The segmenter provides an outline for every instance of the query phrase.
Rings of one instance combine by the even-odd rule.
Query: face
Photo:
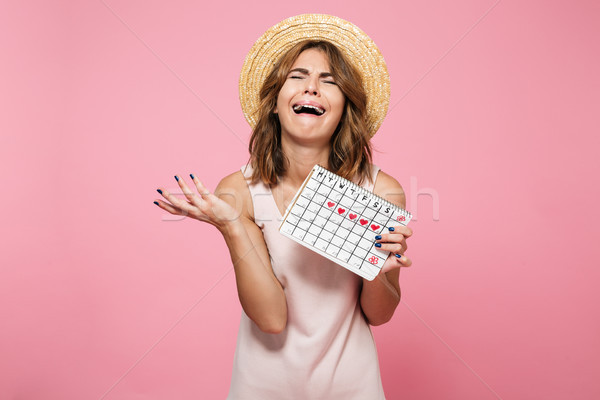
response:
[[[278,113],[282,129],[282,136],[287,135],[301,141],[320,141],[328,143],[340,120],[344,109],[345,97],[340,89],[336,84],[330,70],[328,59],[323,51],[316,49],[309,49],[302,52],[294,63],[278,96],[275,112]]]

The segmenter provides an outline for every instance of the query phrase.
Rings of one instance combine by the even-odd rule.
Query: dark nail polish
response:
[[[191,179],[194,179],[194,175],[192,174],[190,174]]]
[[[381,240],[382,238],[382,236],[380,235],[376,235],[375,238],[377,240]]]
[[[158,205],[160,204],[156,201],[154,201],[154,204]]]
[[[162,190],[158,189],[157,188],[158,193],[162,194]]]
[[[381,248],[380,247],[382,246],[381,243],[375,243],[375,247]]]
[[[179,181],[179,179],[177,175],[173,176],[175,177],[176,181]]]
[[[396,254],[394,255],[398,258],[401,258],[403,256],[400,254]]]
[[[388,227],[389,232],[390,231],[394,231],[395,230],[394,227]]]

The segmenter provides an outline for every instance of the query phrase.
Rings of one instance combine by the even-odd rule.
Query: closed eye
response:
[[[293,79],[304,79],[304,77],[302,76],[291,76],[288,78]],[[323,81],[323,83],[326,83],[336,85],[336,82],[332,81]]]

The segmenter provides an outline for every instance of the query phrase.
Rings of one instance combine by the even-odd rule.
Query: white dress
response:
[[[268,186],[260,182],[249,186],[253,201],[255,221],[262,231],[268,248],[274,273],[283,286],[287,302],[288,317],[286,328],[279,334],[264,333],[242,312],[234,359],[230,390],[227,399],[232,400],[380,400],[385,399],[382,385],[376,348],[370,327],[364,318],[359,301],[362,278],[282,235],[278,230],[282,217]],[[251,166],[242,166],[242,171],[248,179],[251,175]],[[380,168],[373,165],[372,169],[374,180]],[[368,182],[362,186],[372,191],[374,183]]]

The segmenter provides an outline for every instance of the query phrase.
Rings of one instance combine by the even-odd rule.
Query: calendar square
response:
[[[353,205],[354,201],[355,200],[350,197],[344,196],[340,201],[340,205],[344,207],[349,208]]]
[[[351,255],[351,252],[349,252],[342,248],[339,252],[338,254],[338,258],[345,262],[347,262],[349,259]]]
[[[348,242],[349,242],[354,245],[356,245],[360,239],[361,237],[361,236],[353,232],[350,232],[348,238]]]
[[[341,225],[335,233],[335,235],[341,238],[342,239],[346,239],[348,236],[350,232],[350,231],[342,226]]]
[[[329,193],[324,194],[320,192],[317,192],[313,198],[312,201],[317,204],[323,204],[325,201],[327,197],[325,196]]]
[[[304,241],[309,244],[312,245],[315,243],[317,239],[317,235],[311,233],[309,229],[304,238]]]
[[[308,230],[311,225],[311,222],[304,219],[298,223],[297,227],[303,230]]]
[[[365,250],[369,250],[373,247],[374,247],[375,242],[374,239],[368,238],[362,237],[364,238],[361,238],[358,244],[359,247],[365,249]]]
[[[295,226],[300,220],[300,218],[299,217],[295,215],[290,213],[288,216],[287,221],[290,224]]]
[[[360,268],[362,265],[364,261],[362,258],[356,255],[352,255],[349,260],[349,263],[353,266],[357,268]]]
[[[347,218],[343,220],[341,224],[341,227],[344,228],[349,231],[353,228],[354,224],[354,222],[348,218]]]
[[[313,197],[315,193],[315,191],[308,188],[307,188],[303,191],[302,196],[308,200],[311,200]]]
[[[324,240],[328,242],[330,242],[331,241],[333,237],[333,233],[326,230],[322,230],[319,236],[319,237]]]
[[[374,210],[370,208],[364,208],[366,209],[362,212],[362,216],[367,219],[370,220],[374,218],[377,212]]]
[[[344,243],[342,246],[343,249],[351,253],[353,253],[357,246],[356,244],[348,240],[344,242]]]
[[[318,236],[321,232],[322,228],[314,224],[312,224],[309,229],[309,230],[307,231],[313,235]]]
[[[306,209],[306,208],[308,205],[310,200],[309,200],[304,197],[299,197],[296,202],[296,206],[301,208],[302,209]]]
[[[339,247],[340,247],[343,245],[344,241],[345,240],[335,234],[331,240],[331,243]]]
[[[373,218],[373,221],[377,222],[377,223],[386,227],[389,226],[388,223],[390,220],[390,218],[384,214],[380,213],[376,213],[378,214]]]
[[[319,237],[315,243],[315,247],[323,251],[325,251],[328,246],[329,243],[325,240]]]
[[[338,226],[341,224],[344,218],[340,215],[339,214],[340,211],[338,209],[337,213],[335,212],[333,212],[329,219],[329,220]]]
[[[327,221],[327,219],[319,215],[317,215],[314,220],[313,223],[319,227],[324,227],[324,226]]]
[[[306,188],[307,188],[310,190],[314,190],[316,191],[319,187],[320,186],[320,182],[316,180],[311,180],[306,184]]]
[[[386,227],[399,224],[407,225],[411,218],[411,214],[380,197],[353,183],[316,165],[310,173],[287,209],[279,229],[282,234],[368,280],[372,280],[380,271],[389,253],[375,247],[375,235],[381,233]]]
[[[330,215],[331,215],[331,211],[326,207],[321,207],[319,211],[318,212],[318,216],[325,219],[326,220],[328,220]]]
[[[333,255],[333,256],[337,256],[339,251],[340,251],[340,247],[336,246],[332,243],[331,242],[326,250],[327,253]]]
[[[294,230],[296,226],[289,222],[285,222],[280,229],[281,232],[289,235],[292,234],[293,230]]]
[[[360,237],[364,233],[366,229],[364,226],[368,221],[363,219],[361,220],[366,221],[365,224],[359,223],[355,223],[351,231],[353,233],[359,236]]]
[[[307,206],[307,208],[306,210],[316,214],[320,210],[321,206],[318,203],[312,202]]]
[[[295,207],[291,210],[291,214],[296,217],[298,217],[298,219],[299,221],[301,217],[304,212],[304,209],[299,207]]]
[[[353,253],[353,255],[363,258],[368,254],[368,250],[365,249],[360,247],[355,247]]]
[[[330,220],[328,220],[323,228],[327,231],[332,233],[336,231],[338,229],[338,225],[333,222]]]
[[[311,211],[307,208],[302,216],[303,220],[309,221],[310,222],[314,221],[315,217],[316,217],[316,213]]]
[[[293,233],[292,233],[294,237],[299,239],[301,240],[303,239],[305,234],[306,234],[306,231],[298,228],[294,229]]]

